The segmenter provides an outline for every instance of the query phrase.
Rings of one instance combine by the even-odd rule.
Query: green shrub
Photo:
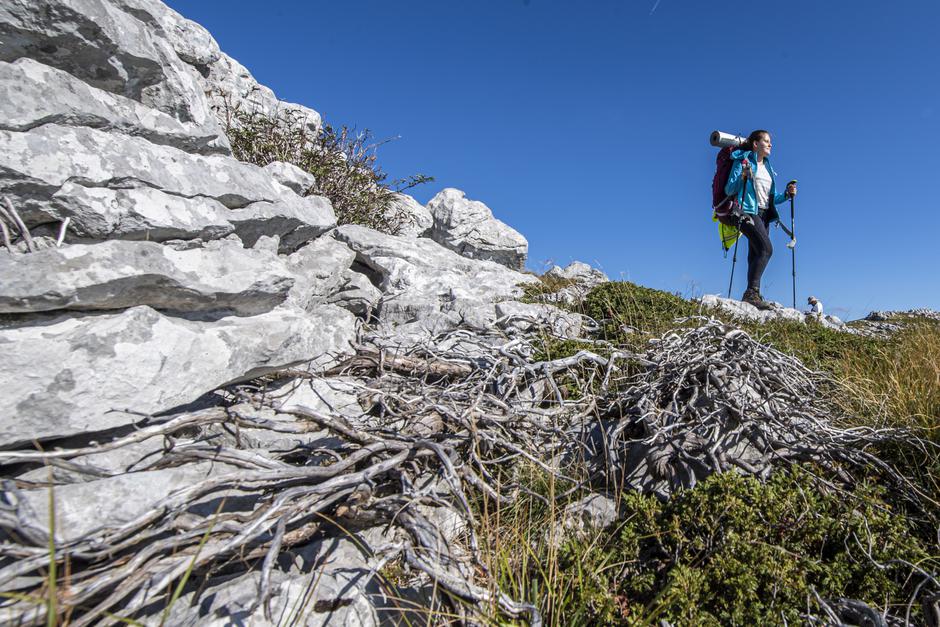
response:
[[[298,114],[283,111],[274,116],[244,109],[237,105],[231,105],[231,98],[223,95],[225,107],[222,117],[226,134],[236,158],[262,167],[277,160],[290,163],[315,176],[316,183],[303,195],[319,195],[327,197],[331,202],[339,224],[358,224],[396,235],[405,224],[406,215],[394,206],[395,195],[417,185],[433,181],[433,177],[420,174],[392,181],[387,181],[387,175],[376,162],[378,147],[390,140],[375,142],[369,129],[358,132],[345,126],[338,128],[325,124],[315,134]]]
[[[636,349],[644,346],[650,338],[659,336],[677,326],[674,319],[699,314],[699,306],[676,295],[626,282],[608,282],[595,287],[587,296],[583,305],[583,313],[603,323],[602,334],[604,339]]]

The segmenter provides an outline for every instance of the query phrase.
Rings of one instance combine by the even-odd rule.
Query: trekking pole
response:
[[[733,282],[734,273],[736,261],[737,252],[738,244],[740,240],[741,233],[739,228],[738,236],[735,241],[733,257],[731,273],[731,277],[729,281],[728,295],[728,299],[732,298],[731,297],[731,293]]]
[[[729,281],[728,296],[727,298],[730,299],[732,289],[736,260],[738,244],[743,234],[741,231],[739,221],[738,230],[738,235],[735,241],[732,264],[731,277]],[[743,202],[746,191],[747,182],[749,177],[745,177],[743,181],[741,193],[741,198],[739,202],[742,212],[743,210]]]
[[[795,245],[791,249],[792,284],[793,309],[796,309],[796,281],[795,258]],[[795,241],[795,223],[794,195],[790,195],[790,202],[791,224],[790,222],[791,239]],[[794,185],[798,182],[794,179],[789,182],[787,186]]]

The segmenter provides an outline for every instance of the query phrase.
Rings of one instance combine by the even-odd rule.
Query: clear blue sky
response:
[[[437,180],[411,192],[423,203],[444,187],[459,187],[529,238],[531,269],[578,260],[600,267],[610,276],[685,295],[726,292],[731,260],[722,256],[709,208],[715,152],[706,141],[712,129],[743,133],[767,127],[774,134],[773,165],[781,178],[801,181],[796,205],[798,305],[811,293],[822,299],[828,312],[851,320],[873,309],[940,308],[940,212],[937,144],[940,134],[940,1],[821,1],[721,3],[668,0],[472,0],[347,0],[343,2],[168,0],[171,7],[208,28],[223,48],[282,98],[315,108],[328,122],[372,129],[378,137],[402,136],[379,150],[379,161],[393,178],[421,172]],[[791,262],[784,235],[777,229],[772,236],[776,251],[764,278],[764,296],[789,304],[791,297]],[[733,293],[740,298],[746,264],[742,245]]]

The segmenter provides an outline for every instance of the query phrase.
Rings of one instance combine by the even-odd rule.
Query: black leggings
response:
[[[760,215],[751,215],[753,223],[742,223],[740,227],[741,232],[748,238],[748,269],[747,273],[748,289],[760,290],[761,277],[773,253],[773,249],[767,227],[765,210],[761,210]]]

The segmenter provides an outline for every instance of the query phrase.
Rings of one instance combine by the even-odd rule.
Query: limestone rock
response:
[[[313,175],[290,163],[276,161],[264,166],[263,170],[269,173],[276,181],[289,188],[299,195],[303,196],[315,185],[316,180]]]
[[[356,420],[362,415],[363,409],[359,402],[358,397],[361,387],[356,385],[353,379],[342,377],[332,377],[328,379],[314,379],[301,381],[287,389],[282,389],[272,393],[273,404],[279,411],[286,412],[301,409],[307,409],[342,416],[351,420]]]
[[[350,269],[344,272],[341,284],[327,301],[351,312],[360,317],[368,318],[382,296],[382,292],[372,284],[366,276]]]
[[[588,264],[578,261],[574,261],[564,268],[558,266],[554,266],[545,274],[551,277],[575,281],[582,284],[586,284],[592,287],[610,281],[605,273],[598,269],[594,268]]]
[[[517,301],[504,301],[496,304],[496,312],[500,325],[504,328],[511,327],[523,332],[543,330],[553,335],[564,338],[576,338],[581,335],[581,315],[562,310],[550,305],[525,303]]]
[[[219,59],[210,65],[203,84],[206,91],[210,93],[210,98],[215,111],[222,115],[227,108],[237,107],[244,111],[282,119],[298,124],[311,133],[318,133],[322,123],[320,114],[314,110],[301,105],[278,100],[271,89],[258,83],[250,73],[242,64],[223,53]]]
[[[279,252],[288,254],[336,226],[336,218],[330,200],[321,196],[313,196],[301,197],[293,195],[274,202],[260,201],[240,209],[234,209],[228,214],[228,218],[235,228],[235,232],[247,247],[252,247],[260,236],[277,236],[279,240]]]
[[[407,237],[424,237],[429,235],[434,223],[434,219],[429,210],[415,199],[407,194],[400,193],[395,196],[388,209],[388,219],[398,227],[397,235]]]
[[[181,60],[201,71],[205,71],[213,63],[217,62],[223,54],[211,34],[203,26],[185,18],[158,0],[112,0],[118,5],[141,21],[154,33],[166,39]]]
[[[158,144],[163,144],[198,153],[229,153],[228,141],[216,126],[202,126],[182,122],[168,114],[141,104],[135,100],[94,87],[70,74],[28,58],[21,58],[12,63],[0,62],[0,128],[13,131],[25,131],[47,124],[70,126],[86,126],[112,132],[138,136]]]
[[[149,512],[157,502],[169,496],[174,492],[227,469],[224,464],[201,463],[159,470],[123,474],[93,481],[61,486],[57,486],[53,492],[55,500],[55,525],[57,542],[74,540],[101,527],[117,527]],[[49,489],[24,490],[17,493],[22,499],[21,511],[26,514],[25,519],[42,529],[49,529]]]
[[[312,312],[303,313],[282,309],[252,317],[228,317],[207,323],[168,317],[142,305],[121,313],[53,319],[42,325],[0,329],[0,351],[4,356],[0,371],[8,392],[0,397],[0,446],[10,446],[28,441],[104,430],[133,423],[139,417],[121,412],[127,408],[150,415],[187,403],[216,388],[238,380],[258,376],[279,367],[315,360],[331,363],[333,358],[349,351],[349,343],[355,336],[355,319],[349,312],[324,304]]]
[[[590,530],[601,530],[615,522],[618,516],[618,510],[615,501],[603,495],[594,493],[567,505],[564,509],[561,516],[561,523],[565,532],[582,535]]]
[[[804,322],[804,314],[796,309],[784,307],[778,304],[772,309],[762,310],[748,303],[715,295],[707,294],[699,300],[704,307],[719,309],[737,319],[763,323],[774,320],[786,320],[794,322]]]
[[[522,292],[520,285],[539,280],[533,276],[520,273],[493,262],[465,258],[428,239],[390,236],[357,225],[344,225],[333,231],[333,236],[355,251],[357,261],[383,293],[379,306],[379,314],[383,321],[396,324],[410,323],[444,315],[448,321],[442,326],[451,328],[464,319],[475,319],[483,329],[496,318],[494,303],[517,298]]]
[[[168,41],[133,13],[108,0],[20,0],[0,4],[0,60],[7,61],[27,57],[67,72],[94,87],[126,97],[163,112],[183,122],[202,127],[205,135],[221,135],[216,117],[209,107],[204,88],[196,78],[198,74],[181,60]]]
[[[246,250],[237,242],[222,240],[202,248],[180,251],[156,243],[111,241],[93,245],[76,245],[44,250],[33,254],[0,256],[0,275],[9,277],[0,296],[0,313],[27,313],[62,309],[83,310],[112,310],[144,305],[160,310],[192,312],[201,311],[229,311],[238,315],[252,315],[272,310],[286,298],[294,280],[285,263],[275,255],[254,250]]]
[[[289,304],[302,311],[311,310],[332,297],[337,291],[341,290],[345,280],[345,274],[355,258],[355,253],[343,243],[328,237],[321,237],[300,248],[286,259],[287,267],[295,278],[295,283],[288,297]]]
[[[207,198],[232,209],[226,217],[249,247],[261,235],[280,235],[285,249],[297,246],[335,225],[335,216],[327,199],[314,196],[302,198],[274,180],[260,168],[228,157],[195,155],[167,146],[158,146],[140,138],[112,134],[89,128],[73,128],[50,124],[26,133],[0,131],[0,184],[7,188],[19,211],[30,226],[70,218],[77,222],[76,228],[85,232],[101,232],[102,220],[97,218],[94,192],[83,195],[67,184],[90,188],[127,189],[152,188],[171,195],[194,201],[196,207],[205,208]]]
[[[162,241],[177,239],[195,239],[210,240],[224,237],[234,232],[234,225],[228,220],[231,211],[216,199],[200,196],[189,198],[146,186],[113,189],[108,187],[91,187],[67,181],[52,195],[47,203],[49,218],[59,219],[70,218],[67,241],[116,239]]]
[[[436,195],[428,204],[428,208],[433,216],[434,224],[430,237],[444,246],[468,258],[494,261],[515,270],[523,270],[528,250],[527,240],[519,233],[504,223],[494,218],[491,210],[481,202],[467,199],[464,192],[453,188],[446,188]]]

